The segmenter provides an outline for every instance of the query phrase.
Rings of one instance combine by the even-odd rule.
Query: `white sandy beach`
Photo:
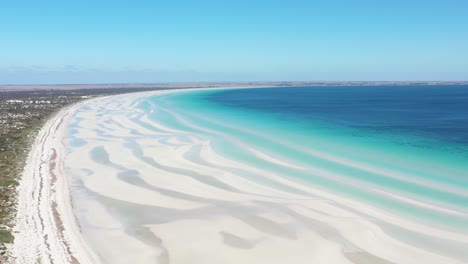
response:
[[[84,241],[73,211],[69,189],[70,185],[68,179],[64,174],[62,164],[65,153],[62,142],[66,129],[66,122],[77,106],[64,109],[50,119],[39,132],[29,155],[18,190],[18,209],[15,229],[15,241],[11,249],[15,259],[15,263],[96,263],[97,259],[92,251]]]
[[[464,263],[459,259],[446,256],[393,237],[377,223],[392,224],[429,237],[448,240],[458,245],[468,245],[467,235],[429,227],[313,187],[291,181],[277,174],[227,159],[215,151],[208,139],[195,137],[189,133],[166,127],[149,119],[145,113],[136,107],[138,100],[147,96],[178,91],[173,90],[120,95],[89,100],[65,109],[49,120],[40,132],[29,156],[19,190],[19,201],[15,241],[11,249],[18,263],[271,263]],[[296,169],[302,167],[275,158],[254,148],[249,148],[254,155],[270,163]],[[263,185],[259,182],[237,175],[238,170],[264,177],[268,180],[297,191]]]

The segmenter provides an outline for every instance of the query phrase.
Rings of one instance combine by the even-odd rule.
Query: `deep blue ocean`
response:
[[[416,135],[453,142],[459,144],[468,145],[468,86],[350,86],[329,87],[304,87],[253,89],[247,90],[243,89],[231,90],[209,94],[206,99],[224,106],[247,109],[269,113],[276,113],[284,115],[284,118],[294,119],[300,122],[308,122],[321,121],[365,130],[399,134]]]

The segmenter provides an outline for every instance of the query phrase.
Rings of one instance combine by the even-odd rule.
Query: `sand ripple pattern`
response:
[[[152,103],[148,96],[162,96],[170,92],[153,92],[109,97],[84,103],[76,108],[66,124],[68,133],[64,138],[66,156],[60,164],[69,180],[75,214],[85,240],[102,263],[467,263],[468,235],[416,222],[355,200],[349,199],[314,186],[293,180],[275,170],[279,166],[290,171],[307,171],[328,179],[339,178],[318,167],[308,167],[278,158],[240,141],[236,144],[248,156],[272,167],[256,167],[226,156],[217,149],[216,142],[221,138],[235,143],[237,138],[204,127],[183,113]],[[375,189],[376,194],[427,208],[431,206],[382,190]],[[466,217],[465,212],[435,207],[428,209]],[[336,157],[327,157],[333,162],[347,162]],[[385,177],[390,176],[384,171],[373,171]],[[360,164],[344,164],[353,168]],[[322,155],[318,152],[310,154]]]

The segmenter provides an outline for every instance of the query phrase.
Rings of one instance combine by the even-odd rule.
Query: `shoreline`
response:
[[[178,89],[143,91],[110,95],[105,95],[81,101],[63,108],[48,118],[36,135],[33,144],[28,153],[23,171],[18,181],[17,194],[17,212],[15,218],[15,225],[12,229],[15,239],[12,244],[7,245],[7,251],[12,257],[13,263],[58,263],[100,263],[99,259],[86,243],[81,233],[79,222],[73,210],[72,197],[70,191],[70,179],[63,171],[63,161],[65,154],[65,148],[62,141],[65,137],[68,118],[82,105],[97,100],[104,100],[109,97],[142,94],[149,94],[170,93],[193,90],[203,89],[205,88],[184,88]],[[211,87],[205,89],[254,88],[262,88],[260,87]]]
[[[65,131],[67,119],[75,109],[87,101],[83,101],[62,109],[47,121],[37,135],[34,144],[29,152],[24,170],[17,189],[18,199],[16,222],[14,229],[15,241],[10,247],[10,251],[13,255],[14,263],[31,263],[39,261],[43,263],[96,263],[96,257],[83,241],[73,212],[68,179],[63,173],[61,165],[64,155],[64,148],[62,141]]]
[[[92,155],[92,150],[100,150],[100,144],[107,146],[102,148],[109,159],[129,171],[136,168],[142,172],[141,176],[146,186],[171,189],[172,193],[159,192],[126,182],[116,177],[121,169],[104,164],[90,168],[103,177],[88,178],[86,188],[115,202],[122,196],[140,206],[165,208],[165,210],[201,210],[205,203],[212,204],[213,210],[218,216],[214,219],[186,219],[165,223],[155,223],[143,225],[149,232],[165,241],[165,250],[171,253],[171,260],[184,260],[190,245],[181,246],[194,237],[200,237],[199,231],[193,230],[196,225],[201,231],[210,233],[209,240],[199,244],[201,248],[215,248],[219,234],[210,232],[224,229],[225,224],[236,228],[234,233],[221,233],[225,243],[243,248],[258,244],[266,252],[276,252],[279,245],[287,246],[297,250],[295,256],[306,256],[319,248],[303,248],[305,242],[315,243],[328,252],[325,256],[316,250],[317,260],[331,258],[337,263],[347,263],[372,260],[397,259],[404,264],[416,259],[431,261],[443,260],[447,263],[460,263],[423,250],[402,245],[362,214],[373,216],[427,234],[433,233],[440,237],[451,238],[467,243],[465,235],[456,236],[452,233],[440,233],[369,206],[327,193],[311,186],[303,186],[297,183],[227,159],[214,152],[210,143],[184,134],[182,139],[174,136],[169,129],[144,117],[139,119],[161,130],[154,135],[164,135],[166,140],[156,139],[153,143],[159,151],[149,149],[139,155],[131,154],[134,150],[123,148],[121,143],[98,143],[103,136],[97,135],[98,140],[74,154],[68,161],[75,168],[85,168],[93,158],[82,154]],[[92,121],[81,129],[88,134],[96,128],[103,129],[117,138],[131,131],[130,117],[142,113],[124,111],[113,116],[112,112],[134,105],[134,101],[151,95],[194,90],[189,88],[106,96],[83,101],[63,109],[49,120],[40,131],[28,157],[26,168],[18,190],[19,198],[16,232],[18,240],[11,249],[18,263],[33,263],[39,259],[43,263],[96,263],[100,261],[88,240],[83,237],[78,219],[74,212],[70,188],[74,182],[63,170],[64,160],[67,153],[63,142],[70,119],[81,105],[88,104],[87,109],[78,118]],[[235,173],[229,171],[224,175],[215,167],[205,166],[210,162],[265,175],[266,178],[316,196],[321,199],[270,189],[236,177]],[[220,182],[202,181],[199,174],[189,174],[183,179],[176,179],[177,171],[164,169],[169,167],[198,171],[209,177],[217,177]],[[327,239],[322,238],[300,224],[296,226],[302,232],[287,231],[287,222],[310,220],[316,232],[326,234]],[[231,260],[248,260],[247,255],[243,255],[227,247],[221,247],[216,254],[231,254]],[[275,210],[252,216],[244,207],[256,206],[260,210],[265,210],[265,203]],[[267,154],[254,149],[254,153],[261,159],[284,166],[290,165],[274,159]],[[101,238],[100,243],[105,242],[107,247],[120,253],[117,241]],[[105,211],[93,212],[93,216],[104,225],[108,215]],[[230,186],[240,190],[247,190],[254,195],[223,190],[220,186]],[[225,216],[224,211],[217,208],[228,204],[236,217]],[[109,124],[101,123],[101,108],[111,111],[102,115],[115,122]],[[199,154],[189,159],[186,155],[196,146],[200,147]],[[272,225],[277,221],[285,225],[263,229],[262,225],[268,223]],[[299,218],[286,217],[279,212],[288,210]],[[154,167],[147,157],[151,157],[165,167]],[[272,262],[279,261],[273,253],[267,258]],[[315,225],[316,221],[327,222],[330,226]],[[156,172],[160,175],[156,179],[147,176]],[[265,237],[274,243],[264,245]],[[186,196],[172,196],[177,191]],[[392,251],[402,252],[400,256],[393,255]],[[141,135],[151,132],[143,129]],[[94,100],[101,101],[97,104],[90,104]],[[263,203],[253,203],[252,198]],[[330,201],[347,207],[336,206]],[[362,213],[358,215],[349,208]],[[191,196],[199,200],[186,199]],[[274,200],[267,197],[278,196]]]

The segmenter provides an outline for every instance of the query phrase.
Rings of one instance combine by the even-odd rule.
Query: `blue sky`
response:
[[[221,1],[138,1],[94,1],[80,0],[42,1],[2,0],[0,4],[0,84],[51,83],[90,83],[215,81],[314,80],[342,81],[351,80],[468,80],[468,0],[401,0],[383,1],[374,0],[282,1]]]

